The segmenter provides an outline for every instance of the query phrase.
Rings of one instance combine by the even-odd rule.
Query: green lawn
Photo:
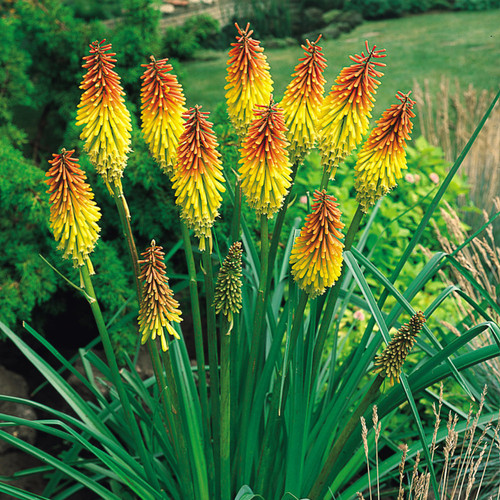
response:
[[[412,89],[414,79],[423,84],[423,79],[429,79],[432,89],[437,92],[440,79],[444,75],[453,80],[457,78],[464,88],[471,82],[477,89],[497,89],[500,82],[500,9],[482,12],[434,13],[381,21],[367,22],[336,40],[322,42],[323,50],[328,62],[325,74],[327,80],[326,89],[330,88],[342,67],[351,64],[347,55],[357,53],[364,49],[364,41],[368,40],[371,45],[387,49],[386,66],[373,116],[377,118],[383,110],[395,100],[394,95],[397,90],[406,91]],[[185,87],[188,105],[202,104],[206,111],[210,111],[224,99],[227,51],[218,53],[210,61],[195,61],[182,64],[182,82]],[[302,49],[298,46],[284,49],[266,50],[275,84],[275,99],[281,99],[294,67],[303,53]]]

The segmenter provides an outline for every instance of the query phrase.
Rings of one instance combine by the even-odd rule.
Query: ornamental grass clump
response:
[[[375,224],[383,199],[372,209],[372,204],[393,189],[405,166],[405,148],[411,132],[412,104],[409,94],[398,93],[399,103],[388,109],[362,146],[380,74],[376,68],[384,52],[373,49],[352,58],[356,64],[344,70],[322,105],[326,59],[317,42],[308,43],[280,105],[274,102],[269,68],[259,41],[237,26],[237,42],[230,48],[226,90],[228,113],[241,138],[237,144],[224,144],[224,162],[208,112],[195,103],[185,105],[181,87],[165,59],[150,58],[142,79],[142,133],[152,155],[167,177],[158,190],[173,190],[179,231],[149,235],[150,247],[138,256],[131,222],[136,215],[143,221],[150,212],[130,214],[121,181],[129,148],[130,125],[109,44],[94,42],[86,59],[85,91],[78,112],[84,145],[115,200],[136,287],[116,314],[101,309],[89,254],[98,240],[100,211],[71,150],[54,155],[49,172],[50,225],[63,253],[77,265],[80,285],[65,277],[87,302],[94,317],[105,361],[88,347],[78,352],[84,373],[27,324],[29,343],[0,322],[0,327],[67,402],[69,410],[56,410],[32,400],[0,395],[0,400],[30,406],[47,416],[34,420],[0,413],[0,439],[41,461],[22,475],[42,473],[48,480],[40,496],[25,492],[2,477],[0,491],[15,498],[66,499],[82,489],[89,498],[159,500],[265,500],[350,498],[370,488],[373,474],[364,467],[364,457],[372,462],[367,443],[376,440],[376,471],[384,485],[406,475],[395,448],[403,427],[412,437],[404,462],[409,464],[417,455],[424,466],[428,493],[439,499],[433,445],[446,437],[436,431],[431,446],[418,405],[423,397],[433,397],[432,386],[447,378],[454,391],[477,397],[482,393],[470,368],[500,355],[500,328],[489,313],[500,308],[453,255],[468,243],[450,253],[437,252],[409,283],[400,277],[446,190],[500,95],[495,98],[465,149],[438,187],[426,195],[428,207],[414,232],[392,236]],[[294,183],[305,154],[317,138],[323,157],[322,170],[307,178],[322,180],[311,187],[312,207],[305,219],[288,222],[289,208],[295,201]],[[347,172],[359,204],[354,214],[340,214],[350,204],[347,193],[329,180],[335,168],[357,145],[361,146],[355,171]],[[404,249],[389,277],[372,260],[366,241],[375,240]],[[137,329],[137,346],[119,367],[108,329],[119,333],[127,321]],[[57,456],[9,431],[21,424],[61,440],[63,452]],[[473,298],[456,286],[440,287],[434,278],[451,264],[479,294]],[[476,314],[472,325],[447,313],[453,292],[460,293]],[[141,353],[149,357],[152,375],[144,378],[135,363]],[[494,412],[487,410],[473,425],[484,433]],[[474,350],[473,339],[486,332],[493,340]],[[67,382],[74,377],[85,387],[85,399]],[[419,296],[431,280],[431,301]],[[365,427],[375,405],[377,409],[373,429]],[[35,340],[55,357],[47,362]],[[354,310],[368,319],[352,325]],[[444,307],[447,324],[435,320]],[[139,307],[132,313],[127,312],[136,298]],[[159,219],[173,214],[154,213]],[[404,499],[405,485],[397,495]]]

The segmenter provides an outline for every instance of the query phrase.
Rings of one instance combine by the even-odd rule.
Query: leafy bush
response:
[[[194,58],[195,54],[201,47],[206,48],[220,48],[220,38],[221,32],[217,21],[207,15],[198,15],[190,18],[181,26],[169,26],[165,31],[163,39],[163,49],[166,56],[175,58],[181,60],[188,60]]]

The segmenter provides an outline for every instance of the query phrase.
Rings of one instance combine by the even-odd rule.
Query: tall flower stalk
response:
[[[273,82],[270,75],[268,62],[259,41],[252,38],[253,31],[248,23],[243,31],[236,23],[235,25],[238,31],[236,42],[231,44],[233,48],[229,52],[226,81],[228,82],[225,87],[228,113],[232,123],[236,129],[239,136],[243,137],[253,118],[254,110],[257,105],[266,105],[269,101],[269,97],[273,89]]]
[[[184,130],[179,142],[177,161],[172,178],[177,204],[181,206],[181,217],[189,227],[193,229],[199,240],[199,247],[202,251],[207,250],[205,241],[208,241],[208,251],[212,252],[212,237],[211,228],[217,216],[222,199],[221,193],[225,191],[224,185],[225,180],[222,173],[220,154],[217,150],[218,145],[211,123],[207,119],[209,112],[201,112],[201,106],[195,106],[183,115],[185,119]]]
[[[110,369],[112,380],[117,390],[128,427],[131,430],[135,445],[145,469],[148,479],[154,487],[159,487],[157,476],[153,473],[152,460],[146,448],[137,423],[127,394],[122,382],[109,334],[90,278],[94,271],[89,255],[93,250],[98,238],[99,228],[96,223],[100,218],[100,212],[93,199],[93,194],[89,186],[85,181],[85,173],[80,169],[77,158],[72,158],[73,150],[68,151],[63,148],[60,154],[53,154],[53,158],[50,162],[51,168],[47,171],[51,209],[51,226],[56,240],[60,241],[59,249],[64,250],[64,257],[73,259],[75,266],[79,268],[81,281],[81,292],[88,301],[96,322],[97,327]]]
[[[221,374],[220,429],[220,458],[221,496],[222,500],[231,500],[231,462],[230,458],[231,442],[231,334],[234,319],[238,317],[242,304],[241,292],[242,284],[242,266],[241,257],[243,252],[241,242],[239,241],[232,244],[218,274],[214,297],[214,304],[215,312],[221,315],[221,357],[220,370]]]
[[[377,79],[384,75],[376,68],[386,65],[376,60],[385,56],[385,49],[377,50],[375,45],[371,50],[365,41],[366,53],[349,57],[355,64],[343,68],[329,94],[324,100],[318,118],[318,144],[326,171],[333,180],[338,164],[360,144],[363,136],[368,130],[371,111],[374,105],[376,89],[381,82]]]
[[[127,159],[127,155],[130,151],[131,129],[130,115],[125,105],[124,92],[120,83],[120,78],[114,70],[116,59],[114,59],[115,53],[111,52],[111,45],[104,40],[100,42],[96,41],[90,44],[90,55],[84,57],[83,68],[87,69],[80,87],[83,92],[78,108],[77,119],[77,126],[84,125],[80,138],[85,140],[85,149],[97,171],[103,178],[107,185],[114,184],[121,190],[121,180]]]
[[[142,129],[147,144],[153,157],[159,164],[163,171],[170,176],[176,161],[179,139],[184,130],[182,116],[185,111],[185,99],[182,88],[175,75],[171,73],[172,65],[167,63],[168,59],[157,60],[151,55],[151,63],[142,65],[146,68],[142,76],[141,101],[142,105],[141,109]]]
[[[411,109],[416,102],[409,98],[411,91],[406,94],[399,92],[395,95],[401,103],[391,105],[377,122],[377,126],[372,132],[360,151],[355,167],[355,186],[357,193],[357,200],[365,213],[379,199],[395,187],[398,179],[402,177],[402,170],[407,169],[406,154],[406,141],[409,140],[413,125],[411,120],[415,115]]]

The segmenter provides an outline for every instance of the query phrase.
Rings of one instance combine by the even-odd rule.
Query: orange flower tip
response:
[[[361,52],[361,56],[357,55],[353,56],[348,56],[351,60],[359,64],[369,64],[382,67],[386,66],[386,64],[378,61],[374,61],[373,59],[387,57],[386,49],[382,49],[376,50],[376,45],[370,50],[369,46],[368,41],[365,41],[365,45],[367,54],[365,56],[364,52]]]

